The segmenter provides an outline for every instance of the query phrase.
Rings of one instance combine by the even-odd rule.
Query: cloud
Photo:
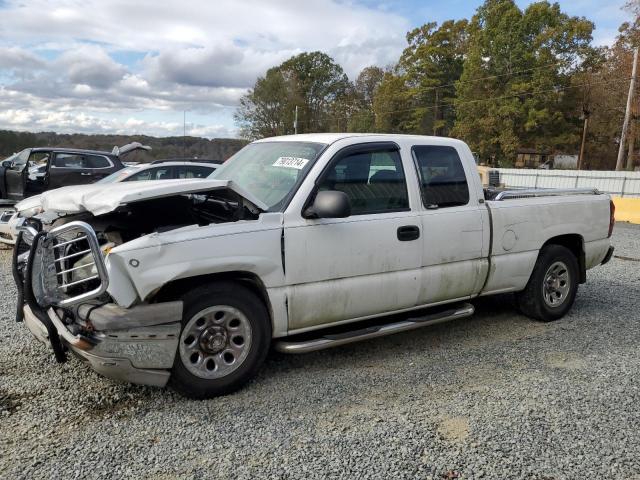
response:
[[[74,84],[81,84],[101,89],[107,88],[123,78],[127,71],[125,67],[115,62],[102,48],[94,46],[83,46],[83,47],[65,52],[55,61],[57,69],[67,73],[69,81]]]
[[[112,118],[108,118],[70,111],[31,110],[17,109],[0,111],[0,129],[7,129],[25,131],[52,131],[63,133],[142,134],[157,136],[181,136],[183,132],[183,124],[178,122],[151,122],[131,117],[124,120]],[[212,138],[234,137],[238,132],[223,125],[214,125],[188,124],[187,134]]]
[[[248,0],[241,2],[233,0],[151,1],[56,0],[7,0],[0,3],[2,37],[0,41],[0,106],[2,125],[36,129],[40,128],[104,132],[112,130],[149,128],[155,132],[174,132],[174,126],[165,121],[136,123],[138,117],[148,118],[147,112],[167,112],[161,119],[186,109],[210,117],[212,126],[203,125],[194,130],[210,136],[222,131],[234,133],[232,115],[240,98],[267,69],[302,51],[322,50],[333,56],[353,79],[363,67],[372,64],[386,65],[396,60],[405,44],[404,35],[410,26],[404,17],[372,7],[340,0],[317,0],[313,2]],[[117,119],[131,114],[132,123]]]
[[[11,70],[15,70],[38,69],[43,67],[44,63],[38,56],[33,53],[18,47],[0,47],[0,69]]]

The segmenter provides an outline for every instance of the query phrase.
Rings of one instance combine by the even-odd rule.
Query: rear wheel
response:
[[[229,393],[239,388],[255,375],[266,356],[270,344],[271,330],[268,313],[262,300],[251,290],[239,283],[233,282],[218,282],[200,287],[184,295],[183,326],[170,382],[174,389],[188,397],[199,399],[210,398]]]
[[[568,248],[558,245],[548,245],[542,249],[528,283],[524,290],[517,294],[517,301],[521,312],[532,318],[547,322],[559,319],[566,314],[574,302],[578,286],[578,275],[579,269],[578,262],[574,254]]]

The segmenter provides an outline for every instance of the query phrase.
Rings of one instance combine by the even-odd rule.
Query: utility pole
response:
[[[186,111],[187,110],[183,111],[183,158],[186,158]]]
[[[577,169],[580,170],[583,168],[584,160],[584,152],[585,146],[588,127],[588,123],[589,117],[590,112],[586,110],[583,110],[584,122],[582,138],[579,156],[578,161]]]
[[[638,48],[634,48],[634,52],[632,72],[626,107],[624,120],[621,135],[619,148],[616,165],[616,171],[621,171],[624,167],[623,163],[624,157],[624,149],[628,130],[631,111],[633,97],[635,89],[635,85],[637,73],[638,53]]]
[[[296,104],[295,108],[294,127],[294,133],[297,134],[298,132],[298,107]]]

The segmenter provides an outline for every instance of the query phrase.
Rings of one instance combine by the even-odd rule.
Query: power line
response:
[[[516,93],[507,95],[470,100],[462,102],[456,101],[439,103],[439,107],[443,107],[452,106],[457,107],[462,105],[492,101],[503,99],[534,95],[538,94],[556,92],[589,86],[610,84],[608,85],[629,81],[630,77],[621,77],[617,80],[599,82],[591,82],[582,84],[578,84],[564,87],[558,87],[550,89]],[[435,106],[425,106],[423,107],[413,107],[395,110],[378,112],[366,111],[356,112],[349,116],[333,117],[334,120],[348,120],[361,115],[384,115],[396,113],[402,113],[420,110],[425,111],[435,110]],[[298,124],[310,124],[314,121],[306,120],[298,120]]]
[[[476,83],[481,81],[499,78],[507,76],[515,76],[532,71],[539,70],[558,65],[559,61],[548,64],[521,70],[514,72],[493,75],[482,77],[475,78],[470,80],[458,80],[452,83],[435,86],[421,87],[426,91],[435,90],[444,88],[458,86],[456,85],[463,84]]]

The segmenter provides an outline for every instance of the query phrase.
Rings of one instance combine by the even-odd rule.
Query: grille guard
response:
[[[53,305],[63,307],[72,305],[98,297],[107,290],[109,281],[106,267],[97,237],[93,229],[89,224],[79,221],[74,221],[51,230],[43,236],[39,237],[36,244],[31,247],[35,249],[34,262],[31,280],[34,294],[39,305],[46,307]],[[68,288],[94,281],[98,282],[97,286],[89,291],[76,295],[68,295]],[[70,280],[70,276],[74,271],[90,268],[94,266],[96,270],[96,274],[77,280]],[[69,267],[65,261],[91,254],[91,262],[78,266]],[[85,241],[88,247],[78,252],[68,253],[70,247]],[[75,234],[71,239],[64,237]]]

